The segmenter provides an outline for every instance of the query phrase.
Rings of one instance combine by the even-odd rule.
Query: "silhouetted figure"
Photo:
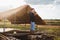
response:
[[[31,27],[30,30],[32,34],[35,30],[35,18],[34,14],[35,10],[34,11],[33,7],[29,13],[30,19]]]

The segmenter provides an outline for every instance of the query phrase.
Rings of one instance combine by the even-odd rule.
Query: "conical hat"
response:
[[[12,11],[14,11],[13,14],[8,17],[8,20],[13,24],[26,24],[24,23],[29,24],[30,24],[30,18],[29,13],[31,9],[32,8],[28,5],[24,5],[24,6],[19,7],[14,10]],[[39,25],[45,25],[45,23],[37,13],[36,12],[34,13],[35,19],[35,23]]]

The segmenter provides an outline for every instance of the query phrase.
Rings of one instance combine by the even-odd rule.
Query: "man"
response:
[[[35,11],[33,7],[29,13],[31,25],[30,31],[33,32],[35,31],[35,18],[34,14],[35,16]]]

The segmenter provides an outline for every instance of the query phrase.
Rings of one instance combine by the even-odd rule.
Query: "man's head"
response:
[[[36,13],[34,8],[31,8],[31,12],[34,13]]]

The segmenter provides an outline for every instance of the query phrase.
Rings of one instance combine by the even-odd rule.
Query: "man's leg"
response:
[[[31,22],[31,27],[30,31],[33,32],[35,31],[35,22]]]

